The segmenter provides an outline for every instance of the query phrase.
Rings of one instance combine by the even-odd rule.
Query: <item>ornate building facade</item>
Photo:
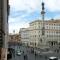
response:
[[[24,29],[22,28],[20,29],[20,32],[21,32],[21,41],[29,44],[30,46],[32,45],[32,46],[34,46],[34,47],[39,47],[39,48],[49,48],[49,47],[55,47],[58,46],[58,44],[60,43],[60,20],[46,20],[44,21],[44,28],[46,28],[44,29],[44,32],[42,32],[43,22],[42,20],[37,20],[30,23],[30,25],[29,28],[26,28]],[[41,34],[44,33],[44,35]],[[26,37],[28,37],[26,38]],[[27,39],[27,38],[29,38]]]

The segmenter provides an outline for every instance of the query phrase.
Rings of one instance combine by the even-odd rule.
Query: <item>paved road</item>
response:
[[[45,58],[41,58],[38,56],[34,57],[36,56],[33,54],[28,53],[27,56],[28,54],[28,60],[45,60]],[[18,56],[17,55],[10,60],[24,60],[24,55]]]
[[[35,54],[30,52],[31,48],[23,47],[21,45],[20,50],[21,50],[25,52],[24,54],[27,54],[28,58],[28,60],[48,60],[46,59],[50,56],[56,56],[60,58],[60,54],[58,53],[51,53],[43,54],[39,56],[37,55],[36,57]],[[17,56],[16,53],[14,58],[13,54],[14,56],[14,53],[12,53],[13,55],[12,54],[13,58],[10,60],[24,60],[24,55],[22,54],[21,56]],[[15,52],[17,49],[17,47],[12,47],[15,48]],[[28,49],[28,53],[27,51]],[[47,57],[46,58],[46,56],[47,56]]]

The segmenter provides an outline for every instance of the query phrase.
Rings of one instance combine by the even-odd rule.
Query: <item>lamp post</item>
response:
[[[15,39],[15,30],[13,30],[13,31],[14,37],[13,35],[14,41]],[[14,42],[14,58],[15,56],[15,41]]]
[[[36,51],[34,51],[35,55],[35,60],[36,60]],[[35,40],[35,50],[36,48],[36,38]]]
[[[35,50],[36,48],[36,39],[35,41]],[[35,60],[36,60],[36,50],[35,52]]]

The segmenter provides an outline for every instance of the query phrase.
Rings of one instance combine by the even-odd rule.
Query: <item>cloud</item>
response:
[[[14,30],[17,32],[15,33],[19,32],[20,27],[21,28],[25,28],[29,27],[29,26],[28,22],[13,22],[15,23],[11,22],[13,23],[9,23],[9,33],[13,33],[13,29]]]
[[[60,19],[60,14],[58,15],[57,16],[56,14],[55,19]]]
[[[18,23],[12,23],[14,24],[10,23],[9,26],[9,33],[13,33],[13,31],[14,29],[16,33],[18,33],[20,29],[21,28],[25,28],[29,27],[29,24],[25,22],[22,22],[22,24]]]
[[[26,10],[28,12],[32,12],[37,9],[40,9],[40,0],[9,0],[9,2],[10,6],[15,8],[17,10]]]
[[[28,23],[30,22],[26,19],[23,19],[19,17],[13,18],[10,17],[9,20],[9,33],[13,33],[13,30],[17,31],[15,32],[18,33],[20,28],[26,28],[30,25]]]
[[[56,12],[60,11],[60,0],[44,0],[46,9],[47,9],[52,12]]]
[[[15,19],[11,18],[10,17],[8,22],[10,23],[15,22]]]
[[[24,10],[30,13],[36,10],[41,10],[41,2],[42,0],[13,0],[9,0],[9,3],[12,8],[15,8],[15,10]],[[43,0],[44,2],[45,4],[45,8],[50,11],[52,12],[56,12],[60,11],[60,0]]]
[[[28,23],[32,21],[32,20],[36,20],[41,19],[41,14],[40,16],[41,8],[41,4],[42,0],[9,0],[10,7],[10,11],[9,22],[9,32],[13,32],[11,31],[16,30],[17,33],[20,28],[28,27],[30,25]],[[55,13],[60,12],[60,0],[43,0],[45,4],[45,8],[47,11],[45,12],[48,12],[47,17],[46,15],[45,19],[50,19],[50,17],[52,17],[59,18],[60,16],[60,15],[54,13],[57,12]],[[52,13],[53,11],[53,15]],[[49,12],[50,12],[50,13],[49,14]],[[18,28],[17,29],[17,27],[18,27]]]

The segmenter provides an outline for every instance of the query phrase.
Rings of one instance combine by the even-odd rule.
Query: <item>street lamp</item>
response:
[[[14,41],[15,39],[15,30],[13,30],[14,36],[13,35]],[[14,42],[14,58],[15,56],[15,41]]]
[[[35,41],[35,50],[36,48],[36,39]],[[36,50],[35,52],[35,60],[36,60]]]

